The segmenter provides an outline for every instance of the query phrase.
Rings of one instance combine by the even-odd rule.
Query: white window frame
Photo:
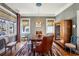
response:
[[[52,34],[54,32],[50,33],[47,33],[47,29],[48,25],[47,24],[48,20],[53,20],[54,21],[56,19],[52,18],[46,18],[46,34]],[[55,29],[54,28],[54,30],[55,30]]]
[[[22,22],[22,20],[26,19],[26,20],[29,20],[29,32],[23,32],[23,30],[21,31],[22,34],[27,33],[27,34],[30,34],[30,18],[21,18],[21,22]],[[22,30],[22,27],[21,27]],[[21,23],[22,24],[22,23]]]

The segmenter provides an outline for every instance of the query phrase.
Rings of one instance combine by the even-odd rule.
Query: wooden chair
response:
[[[51,55],[52,55],[52,46],[53,40],[53,36],[45,37],[47,36],[43,37],[42,43],[38,46],[37,45],[35,49],[33,49],[34,54],[35,56],[35,52],[36,52],[42,55],[47,54],[49,54],[49,50]]]
[[[14,45],[15,47],[15,51],[16,49],[16,44],[17,42],[16,41],[12,42],[8,41],[10,40],[9,37],[6,37],[4,38],[5,42],[5,54],[6,52],[6,48],[9,48],[11,51],[11,55],[12,53],[12,49]]]
[[[65,43],[65,50],[66,48],[66,47],[70,49],[70,54],[72,49],[74,49],[75,53],[76,53],[76,50],[77,46],[76,48],[77,40],[77,36],[73,35],[71,37],[71,42],[69,43]]]
[[[0,56],[4,54],[5,50],[5,40],[2,38],[0,38]]]
[[[49,44],[49,48],[51,56],[52,54],[52,47],[54,39],[54,37],[55,36],[52,35],[48,36]]]

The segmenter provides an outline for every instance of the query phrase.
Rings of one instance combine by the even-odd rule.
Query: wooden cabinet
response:
[[[59,41],[64,44],[64,43],[69,42],[70,42],[71,37],[72,33],[72,20],[70,19],[66,19],[68,20],[61,20],[61,21],[57,23],[56,22],[55,29],[55,33],[57,32],[57,28],[56,27],[58,23],[59,23],[59,25],[60,31],[58,28],[59,32]],[[56,36],[57,38],[57,34],[55,34],[55,38]],[[56,38],[54,39],[58,40]]]

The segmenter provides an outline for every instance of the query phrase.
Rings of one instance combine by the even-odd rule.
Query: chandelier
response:
[[[36,6],[39,7],[43,4],[40,3],[36,3]]]

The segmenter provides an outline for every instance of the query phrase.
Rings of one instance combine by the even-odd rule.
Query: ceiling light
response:
[[[43,4],[40,3],[36,3],[36,6],[39,7]]]

